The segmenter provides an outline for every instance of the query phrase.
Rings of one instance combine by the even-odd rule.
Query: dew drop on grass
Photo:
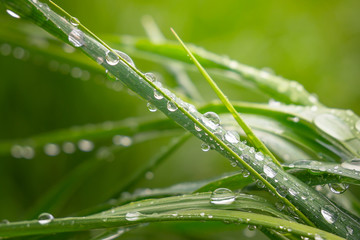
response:
[[[105,54],[107,55],[105,56],[107,64],[111,65],[112,66],[113,66],[119,63],[119,58],[113,51],[109,51]]]
[[[329,186],[329,187],[332,192],[336,194],[340,194],[343,193],[348,189],[349,185],[344,183],[332,183],[327,185]]]
[[[34,148],[33,148],[29,146],[25,146],[23,149],[23,157],[26,159],[32,159],[35,155],[35,153]]]
[[[85,152],[89,152],[93,150],[94,146],[94,143],[88,140],[83,139],[78,142],[78,147],[81,151]]]
[[[148,180],[152,180],[154,177],[154,173],[150,171],[148,171],[147,173],[146,171],[145,178]]]
[[[246,178],[250,176],[250,172],[246,170],[245,169],[242,173],[242,175],[245,179]]]
[[[50,213],[43,213],[39,215],[38,218],[38,223],[42,225],[45,225],[50,223],[54,218]]]
[[[263,161],[264,160],[264,156],[261,152],[257,152],[255,155],[255,159],[259,161]]]
[[[239,134],[235,131],[227,131],[224,136],[225,140],[226,140],[231,143],[234,144],[238,143],[240,140]]]
[[[276,190],[279,195],[283,197],[286,197],[288,193],[288,192],[287,188],[284,186],[281,185],[277,187]]]
[[[148,110],[151,112],[156,112],[157,110],[157,109],[154,105],[149,102],[148,101],[147,106]]]
[[[204,143],[202,143],[201,146],[201,150],[205,152],[209,151],[210,150],[210,146],[208,144]]]
[[[12,11],[8,9],[5,11],[12,17],[19,19],[21,17],[19,15]]]
[[[322,238],[319,234],[315,234],[314,236],[314,240],[324,240],[324,238]]]
[[[128,221],[136,221],[140,219],[141,213],[139,212],[128,212],[127,214],[126,212],[125,219]]]
[[[263,170],[267,177],[272,178],[274,178],[275,177],[277,173],[272,168],[267,165],[264,165],[263,168]]]
[[[337,139],[338,140],[343,141],[348,140],[354,138],[354,136],[347,124],[341,119],[336,116],[331,114],[326,113],[318,116],[314,119],[314,124],[320,129],[324,132]]]
[[[203,130],[196,124],[194,124],[194,126],[195,130],[199,132]]]
[[[145,73],[145,77],[151,82],[155,82],[156,81],[156,77],[154,73],[148,72],[149,73]]]
[[[248,230],[252,231],[256,230],[256,225],[248,225]]]
[[[178,108],[176,104],[174,102],[168,101],[167,105],[167,109],[171,112],[175,112]]]
[[[70,20],[71,25],[75,26],[76,27],[79,25],[80,21],[75,17],[71,17]]]
[[[60,149],[58,145],[53,143],[49,143],[44,146],[44,151],[46,155],[51,156],[56,156],[60,153]]]
[[[360,171],[360,159],[352,159],[352,160],[344,162],[341,165],[342,167],[350,170]]]
[[[76,147],[74,143],[70,142],[64,142],[62,146],[63,151],[67,154],[71,154],[75,152],[76,151]]]
[[[328,223],[332,224],[336,221],[338,216],[337,211],[332,205],[326,205],[322,207],[321,208],[321,213],[323,217]]]
[[[216,113],[212,112],[208,112],[203,115],[202,120],[205,126],[213,130],[217,130],[216,129],[220,124],[220,119],[218,115]]]
[[[154,97],[159,100],[163,99],[164,98],[162,94],[157,90],[155,88],[154,93]]]
[[[117,50],[115,50],[116,54],[117,54],[123,59],[130,65],[134,67],[135,67],[135,65],[133,61],[130,56],[129,56],[125,53],[121,51]]]
[[[75,28],[69,33],[68,38],[69,42],[75,47],[80,47],[84,45],[84,35],[82,31],[78,29]]]
[[[219,188],[212,192],[212,193],[210,197],[210,203],[217,205],[228,205],[234,202],[235,201],[235,197],[234,193],[230,190],[226,188]]]

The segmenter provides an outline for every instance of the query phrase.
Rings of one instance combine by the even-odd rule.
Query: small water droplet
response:
[[[58,145],[53,143],[49,143],[44,146],[44,151],[46,155],[51,156],[56,156],[60,153],[60,149]]]
[[[71,25],[75,26],[76,27],[79,25],[80,21],[75,17],[71,17],[70,20]]]
[[[234,144],[238,143],[240,140],[239,134],[235,131],[227,131],[224,136],[225,140],[226,140],[231,143]]]
[[[245,179],[246,178],[250,176],[250,172],[246,170],[245,169],[242,173],[242,175]]]
[[[216,113],[212,112],[208,112],[203,115],[202,120],[204,124],[204,125],[213,130],[217,130],[216,129],[220,124],[220,119],[218,115]]]
[[[292,196],[296,196],[298,194],[294,189],[290,188],[289,188],[288,192],[289,190],[289,192]]]
[[[256,230],[256,225],[248,225],[248,230],[252,231]]]
[[[39,215],[38,219],[38,223],[42,225],[48,224],[55,218],[49,213],[43,213]]]
[[[84,35],[82,31],[78,29],[75,28],[69,33],[68,38],[69,42],[75,47],[80,47],[84,45]]]
[[[128,212],[127,214],[126,212],[125,219],[128,221],[136,221],[140,219],[141,215],[141,213],[139,212]]]
[[[321,235],[316,234],[314,236],[314,240],[323,240],[325,239],[320,236]]]
[[[205,215],[205,213],[203,211],[201,214],[200,212],[200,216],[204,217]]]
[[[332,224],[336,221],[338,216],[337,211],[332,205],[326,205],[322,207],[321,208],[321,213],[323,217],[328,223]]]
[[[148,180],[152,180],[154,177],[154,173],[150,171],[148,171],[147,173],[146,171],[145,178]]]
[[[171,112],[175,112],[178,108],[176,104],[174,102],[168,101],[167,105],[167,109]]]
[[[149,102],[148,101],[147,106],[148,110],[151,112],[156,112],[157,110],[157,109],[154,105]]]
[[[329,186],[329,187],[332,192],[336,194],[340,194],[343,193],[348,189],[349,185],[344,183],[332,183],[327,185]]]
[[[159,100],[163,99],[164,97],[163,96],[158,90],[154,89],[154,97]]]
[[[349,235],[352,235],[353,233],[353,229],[351,227],[347,226],[346,227],[347,231]]]
[[[258,151],[255,155],[255,159],[259,161],[263,161],[264,160],[264,156],[263,153],[259,152]]]
[[[151,82],[155,82],[156,81],[156,77],[154,73],[148,72],[149,73],[145,73],[145,77]]]
[[[263,168],[263,170],[266,175],[267,176],[271,178],[274,178],[275,177],[277,173],[272,168],[267,165],[264,165]]]
[[[109,65],[113,66],[119,63],[119,57],[112,51],[108,51],[106,54],[105,59],[106,57],[106,61]]]
[[[208,144],[204,143],[202,143],[201,146],[201,150],[205,152],[209,151],[210,150],[210,146]]]
[[[8,9],[5,11],[12,17],[19,19],[21,17],[19,15],[12,11]]]
[[[228,205],[234,202],[235,201],[235,197],[234,193],[230,190],[226,188],[219,188],[212,192],[212,193],[210,197],[210,203],[217,205]]]
[[[85,152],[89,152],[93,150],[94,146],[94,143],[88,140],[83,139],[78,142],[78,147],[81,151]]]
[[[117,145],[127,147],[131,146],[132,142],[133,142],[131,138],[129,136],[115,135],[112,140],[113,140],[114,145]]]
[[[203,130],[196,124],[194,124],[194,126],[195,130],[199,132]]]
[[[287,196],[288,192],[287,188],[284,186],[278,186],[276,189],[277,192],[280,196],[285,197]]]

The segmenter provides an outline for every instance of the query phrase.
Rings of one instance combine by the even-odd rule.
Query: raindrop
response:
[[[321,208],[321,213],[323,217],[328,223],[332,224],[336,221],[338,216],[337,214],[337,210],[331,205],[326,205],[322,207]]]
[[[167,109],[171,112],[175,112],[178,108],[176,104],[174,102],[168,101],[167,105]]]
[[[132,142],[132,140],[129,136],[115,135],[112,140],[115,146],[116,145],[127,147],[131,146]]]
[[[277,187],[276,190],[279,195],[283,197],[286,197],[288,192],[286,187],[281,185]]]
[[[19,15],[12,11],[8,9],[5,11],[12,17],[19,19],[21,17]]]
[[[248,225],[248,230],[252,231],[256,230],[256,225]]]
[[[34,157],[35,153],[35,152],[33,148],[29,146],[25,146],[23,149],[23,157],[26,159],[32,159]]]
[[[250,176],[250,172],[246,170],[244,170],[242,174],[243,177],[246,178]]]
[[[151,82],[155,82],[156,81],[156,77],[154,73],[148,72],[149,73],[145,73],[145,77]]]
[[[135,67],[135,65],[132,59],[125,53],[121,51],[117,50],[115,50],[116,54],[118,55],[130,65],[134,67]],[[116,57],[118,58],[117,55]]]
[[[342,167],[348,169],[358,171],[360,171],[360,159],[352,159],[352,160],[344,162],[341,165]]]
[[[80,21],[75,17],[71,17],[70,20],[71,25],[75,26],[76,27],[79,25]]]
[[[326,113],[327,114],[322,114],[318,116],[314,119],[314,124],[320,129],[324,132],[337,139],[338,140],[342,141],[347,140],[354,138],[354,136],[347,124],[342,120],[336,116]]]
[[[92,142],[88,140],[83,139],[78,142],[78,146],[80,150],[85,152],[89,152],[93,150],[94,146],[93,142]]]
[[[220,124],[220,119],[218,115],[216,113],[212,112],[208,112],[203,115],[202,120],[205,126],[209,127],[210,129],[215,130]]]
[[[329,186],[329,187],[332,192],[336,194],[340,194],[343,193],[348,189],[349,185],[344,183],[332,183],[327,185]]]
[[[139,212],[129,212],[125,215],[125,219],[128,221],[136,221],[140,219],[141,213]]]
[[[23,154],[23,149],[22,147],[18,145],[14,145],[13,147],[12,145],[11,151],[11,155],[15,158],[22,158]]]
[[[200,216],[204,217],[205,215],[205,213],[203,211],[201,214],[200,212]]]
[[[59,154],[60,153],[60,149],[58,145],[53,143],[49,143],[44,146],[44,151],[46,155],[51,156],[55,156]]]
[[[294,189],[290,188],[289,188],[288,192],[289,190],[289,192],[292,196],[296,196],[298,194]]]
[[[264,160],[264,156],[263,153],[259,152],[258,151],[255,155],[255,159],[259,161],[263,161]]]
[[[152,180],[154,177],[154,173],[150,171],[148,171],[147,173],[146,171],[145,178],[148,180]]]
[[[82,31],[78,29],[73,29],[70,33],[68,37],[69,42],[75,47],[80,47],[84,45],[84,35]]]
[[[240,140],[239,134],[235,131],[227,131],[225,135],[224,136],[225,140],[226,140],[231,143],[234,144],[238,143]]]
[[[38,223],[42,225],[49,224],[54,218],[51,214],[47,213],[43,213],[39,215],[38,219]]]
[[[157,109],[154,105],[149,102],[148,101],[147,106],[148,110],[151,112],[156,112],[157,110]]]
[[[195,130],[199,132],[203,130],[196,124],[194,124],[194,126]]]
[[[154,93],[154,97],[159,100],[163,99],[164,98],[162,94],[157,90],[155,88]]]
[[[235,201],[235,197],[234,193],[230,190],[226,188],[219,188],[212,192],[212,193],[210,197],[210,203],[217,205],[228,205],[234,202]]]
[[[70,142],[64,142],[62,146],[63,151],[68,154],[71,154],[75,152],[76,151],[76,147],[74,143]]]
[[[112,51],[108,51],[106,54],[106,61],[109,65],[113,66],[119,63],[119,57]]]
[[[270,167],[266,165],[264,165],[263,168],[263,170],[266,175],[267,176],[271,178],[274,178],[275,177],[277,173]]]
[[[282,211],[285,207],[285,206],[284,202],[280,201],[279,201],[275,203],[275,207],[280,211]]]
[[[208,144],[204,143],[202,143],[201,146],[201,150],[205,152],[209,151],[210,150],[210,146]]]

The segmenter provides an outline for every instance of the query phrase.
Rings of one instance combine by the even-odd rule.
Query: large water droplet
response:
[[[274,178],[275,177],[277,173],[272,168],[267,165],[264,165],[263,168],[263,170],[266,175],[267,176],[271,178]]]
[[[139,212],[129,212],[125,215],[125,219],[128,221],[136,221],[140,219],[141,215],[141,213]]]
[[[176,104],[174,102],[168,101],[167,105],[167,109],[171,112],[175,112],[178,108]]]
[[[117,50],[115,50],[116,54],[117,54],[123,59],[130,65],[134,67],[135,67],[135,65],[133,61],[130,57],[131,56],[129,56],[125,53],[121,51]]]
[[[231,143],[234,144],[238,143],[240,140],[239,134],[235,131],[227,131],[224,136],[225,140],[226,140]]]
[[[70,20],[71,25],[75,26],[76,27],[79,25],[80,21],[75,17],[71,17]]]
[[[232,203],[235,201],[235,197],[234,193],[230,190],[226,188],[219,188],[212,192],[212,193],[210,197],[210,203],[217,205],[227,205]]]
[[[75,47],[80,47],[84,45],[84,35],[82,31],[78,29],[75,28],[69,33],[68,38],[69,42]]]
[[[147,106],[148,110],[151,112],[156,112],[157,110],[157,109],[154,105],[149,102],[148,101]]]
[[[83,139],[78,142],[78,146],[81,151],[88,152],[92,151],[94,147],[94,143],[88,140]]]
[[[329,187],[332,192],[336,194],[340,194],[343,193],[348,189],[349,185],[344,183],[332,183],[327,185],[329,186]]]
[[[332,205],[326,205],[322,207],[321,208],[321,213],[323,217],[328,223],[332,224],[336,221],[338,216],[337,211]]]
[[[209,151],[210,150],[210,146],[208,144],[204,143],[202,143],[201,146],[201,150],[205,152]]]
[[[352,160],[344,162],[341,165],[342,167],[348,169],[358,171],[360,171],[360,159],[352,159]]]
[[[55,218],[49,213],[43,213],[39,215],[38,219],[38,223],[42,225],[48,224]]]
[[[148,72],[149,73],[145,73],[145,77],[151,82],[155,82],[156,81],[156,77],[154,73]]]
[[[60,149],[58,145],[53,143],[49,143],[44,146],[44,150],[45,154],[47,154],[49,156],[55,156],[59,154],[60,153]]]
[[[337,139],[341,141],[348,140],[354,138],[354,136],[347,124],[342,120],[336,116],[326,113],[327,114],[322,114],[318,116],[314,119],[314,124],[320,129],[324,132]]]
[[[112,51],[108,51],[106,54],[105,59],[106,57],[106,61],[109,65],[113,66],[119,63],[119,57]]]
[[[8,9],[6,11],[11,17],[18,18],[19,20],[20,16],[19,15],[12,11]]]
[[[220,124],[220,119],[218,115],[216,113],[212,112],[208,112],[203,115],[202,120],[204,124],[204,125],[213,130],[217,130],[216,129]]]

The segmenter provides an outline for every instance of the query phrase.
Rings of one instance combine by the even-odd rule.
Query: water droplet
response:
[[[199,132],[203,130],[196,124],[194,124],[194,126],[195,130]]]
[[[49,224],[54,218],[51,214],[47,213],[43,213],[39,215],[38,219],[38,223],[42,225]]]
[[[321,208],[321,213],[323,217],[328,223],[332,224],[336,221],[338,216],[337,214],[337,210],[331,205],[326,205],[322,207]]]
[[[285,197],[287,196],[288,192],[287,188],[284,186],[278,186],[276,189],[277,192],[280,196]]]
[[[210,146],[208,144],[204,143],[202,143],[201,146],[201,150],[205,152],[209,151],[210,150]]]
[[[64,142],[62,146],[63,151],[68,154],[71,154],[75,152],[76,151],[76,147],[74,143],[70,142]]]
[[[92,142],[88,140],[83,139],[78,142],[78,147],[81,151],[88,152],[92,151],[94,147],[94,146],[93,142]]]
[[[84,35],[82,31],[78,29],[73,29],[70,33],[68,37],[69,42],[75,47],[80,47],[84,45]]]
[[[208,112],[203,115],[202,120],[204,124],[204,125],[213,130],[217,130],[216,129],[220,124],[220,119],[218,115],[216,113],[212,112]]]
[[[250,176],[250,172],[246,170],[245,169],[242,173],[242,175],[245,179],[246,178]]]
[[[148,110],[151,112],[156,112],[157,110],[157,109],[154,105],[149,102],[148,101],[147,106]]]
[[[316,234],[314,236],[314,240],[323,240],[325,239],[320,236],[321,235]]]
[[[288,192],[289,190],[289,192],[292,196],[296,196],[298,194],[294,189],[290,188],[289,188]]]
[[[329,186],[329,187],[332,192],[336,194],[340,194],[343,193],[348,189],[349,185],[344,183],[332,183],[327,185]]]
[[[285,205],[283,201],[279,201],[275,203],[275,207],[280,211],[282,211],[285,207]]]
[[[205,213],[203,211],[201,214],[200,212],[200,216],[204,217],[205,215]]]
[[[145,73],[145,77],[151,82],[155,82],[156,81],[156,77],[154,73],[148,72],[149,73]]]
[[[131,146],[132,142],[132,140],[129,136],[115,135],[112,140],[115,146],[116,145],[127,147]]]
[[[239,134],[235,131],[227,131],[225,135],[224,136],[225,140],[226,140],[231,143],[234,144],[238,143],[240,140]]]
[[[24,148],[23,146],[23,150],[22,154],[25,159],[32,159],[34,157],[35,153],[34,148],[33,148],[29,146],[25,146]]]
[[[252,231],[256,230],[256,225],[248,225],[248,230]]]
[[[152,180],[154,177],[154,173],[150,171],[148,171],[147,173],[146,171],[145,178],[148,180]]]
[[[0,225],[3,225],[8,224],[11,222],[9,221],[10,220],[4,219],[0,221]]]
[[[12,17],[19,19],[21,17],[19,15],[12,11],[8,9],[5,11]]]
[[[353,233],[353,229],[351,227],[347,226],[346,227],[347,231],[349,235],[352,235]]]
[[[132,59],[127,54],[123,52],[118,50],[114,50],[116,53],[117,54],[123,59],[130,65],[134,67],[135,67],[135,65]]]
[[[348,169],[358,171],[360,171],[360,159],[352,159],[352,160],[344,162],[341,165],[342,167]]]
[[[49,143],[44,146],[44,151],[46,155],[51,156],[56,156],[60,153],[60,149],[58,145],[53,143]]]
[[[163,96],[158,90],[154,89],[154,97],[159,100],[163,99],[164,97]]]
[[[136,221],[140,219],[141,215],[141,213],[139,212],[129,212],[125,215],[125,219],[128,221]]]
[[[258,151],[255,155],[255,159],[259,161],[263,161],[264,160],[264,156],[263,153],[259,152]]]
[[[267,176],[271,178],[274,178],[275,177],[277,173],[272,168],[267,165],[264,165],[263,168],[263,170],[266,175]]]
[[[226,188],[219,188],[212,192],[212,193],[210,197],[210,203],[217,205],[227,205],[232,203],[235,201],[235,197],[234,193],[230,190]]]
[[[119,63],[119,57],[112,51],[108,51],[106,54],[105,59],[106,57],[106,61],[109,65],[113,66]]]
[[[75,17],[71,17],[70,20],[71,25],[75,26],[76,27],[79,25],[80,21]]]
[[[360,132],[360,120],[359,120],[355,123],[355,127],[358,132]]]
[[[167,105],[167,109],[171,112],[175,112],[178,108],[176,104],[174,102],[168,101]]]
[[[342,141],[347,140],[354,138],[354,136],[347,124],[341,119],[334,115],[326,113],[327,114],[322,114],[318,116],[314,119],[314,124],[320,129],[324,132],[337,139],[338,140]]]

